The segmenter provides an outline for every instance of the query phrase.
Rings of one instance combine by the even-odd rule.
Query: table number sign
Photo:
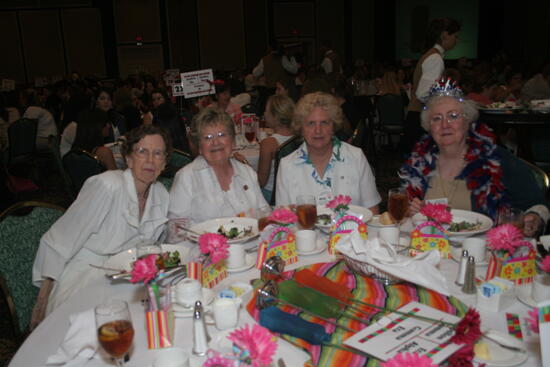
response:
[[[441,253],[441,258],[450,258],[450,248],[449,241],[444,228],[436,222],[430,221],[419,224],[411,233],[411,254],[414,255],[419,252],[424,252],[433,250],[437,250]]]
[[[272,256],[279,256],[284,261],[286,266],[297,262],[298,258],[295,241],[295,236],[289,228],[280,226],[273,226],[274,228],[264,241],[261,242],[258,251],[258,255],[256,264],[256,268],[261,269],[265,261]]]
[[[457,317],[417,302],[410,302],[398,310],[404,314],[392,313],[344,341],[344,344],[367,353],[383,361],[390,359],[400,353],[415,353],[419,355],[425,355],[431,358],[434,364],[439,364],[463,346],[449,341],[454,334],[454,329],[444,324],[421,320],[410,316],[415,315],[422,316],[455,324],[461,320]]]
[[[180,79],[179,81],[180,75],[180,70],[178,69],[166,69],[163,74],[163,78],[166,84],[166,85],[171,86],[175,84],[180,84]]]
[[[215,86],[211,83],[214,79],[214,77],[212,69],[206,69],[202,70],[194,71],[191,72],[181,73],[181,86],[182,86],[185,98],[191,98],[198,97],[206,95],[215,94]]]
[[[360,219],[354,216],[349,215],[345,215],[336,221],[332,226],[330,232],[330,237],[328,245],[328,253],[332,255],[336,253],[335,247],[338,242],[353,230],[353,228],[349,228],[346,224],[351,223],[357,223],[357,228],[361,238],[366,241],[367,237],[367,227],[365,223]]]
[[[188,277],[194,279],[198,280],[204,286],[202,287],[212,288],[228,276],[227,269],[225,261],[220,261],[214,264],[210,259],[206,263],[196,262],[191,262],[187,264]]]

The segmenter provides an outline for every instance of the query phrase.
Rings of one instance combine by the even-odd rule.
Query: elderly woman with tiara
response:
[[[419,211],[426,200],[446,201],[451,208],[476,211],[495,219],[500,211],[511,207],[523,210],[526,214],[524,218],[524,235],[533,236],[541,232],[550,216],[544,194],[537,184],[536,179],[529,166],[504,149],[496,145],[495,135],[489,127],[477,121],[479,113],[474,102],[464,99],[462,90],[451,81],[442,79],[431,88],[427,102],[421,114],[421,126],[429,133],[423,136],[415,146],[409,158],[399,171],[399,175],[411,201],[411,215]]]

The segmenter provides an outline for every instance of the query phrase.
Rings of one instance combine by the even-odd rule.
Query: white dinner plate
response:
[[[244,231],[246,229],[251,228],[252,231],[247,235],[240,235],[235,238],[226,240],[230,244],[243,243],[259,236],[258,225],[258,219],[242,217],[230,217],[226,218],[221,218],[209,220],[194,225],[190,227],[191,231],[202,234],[205,233],[218,233],[218,230],[222,225],[227,232],[232,228],[236,228],[240,231]],[[193,233],[188,232],[189,238],[196,242],[199,236]]]
[[[373,217],[373,213],[367,208],[355,205],[349,205],[349,209],[346,215],[352,215],[357,217],[366,223]],[[333,211],[325,206],[321,206],[317,205],[317,216],[323,214],[327,214],[332,216],[330,217],[334,217]],[[328,224],[323,224],[318,221],[316,223],[316,227],[323,231],[323,232],[328,233],[332,225],[332,222]]]
[[[243,266],[235,268],[229,268],[228,266],[227,271],[230,273],[236,273],[245,271],[251,268],[255,265],[256,261],[256,256],[255,254],[245,253],[245,263]]]
[[[528,356],[525,350],[521,351],[517,351],[502,347],[493,341],[484,337],[483,336],[482,341],[487,344],[491,359],[485,359],[475,356],[474,361],[480,363],[484,363],[489,366],[507,367],[520,365],[527,360]],[[518,346],[518,340],[516,340],[511,336],[495,330],[491,330],[491,338],[493,338],[505,345]]]
[[[172,287],[172,307],[174,311],[174,316],[178,318],[185,318],[192,317],[194,310],[194,306],[190,307],[186,307],[182,305],[177,304],[175,300],[175,289],[176,288]],[[202,288],[202,298],[200,299],[203,305],[205,311],[210,311],[210,305],[213,301],[215,297],[215,293],[211,289],[207,288]]]
[[[317,238],[316,244],[315,248],[309,251],[301,251],[297,249],[298,256],[299,255],[306,256],[319,254],[326,250],[328,248],[328,244],[321,238]]]
[[[136,253],[136,249],[132,248],[121,252],[117,254],[112,256],[105,262],[104,267],[108,268],[125,270],[126,271],[132,271],[132,264],[137,260]],[[191,249],[185,246],[172,244],[162,244],[161,247],[163,252],[171,252],[178,251],[180,255],[180,259],[183,264],[187,258],[191,251]],[[111,271],[105,270],[107,275],[118,273],[118,271]]]
[[[460,222],[464,221],[472,223],[476,223],[477,222],[481,223],[481,228],[475,230],[469,231],[464,231],[458,232],[448,231],[450,236],[465,237],[471,236],[476,234],[480,234],[485,232],[492,228],[493,224],[493,220],[485,215],[471,211],[462,210],[456,209],[452,209],[451,213],[453,216],[452,222]],[[420,213],[416,213],[412,218],[413,223],[415,226],[427,220],[425,216]]]

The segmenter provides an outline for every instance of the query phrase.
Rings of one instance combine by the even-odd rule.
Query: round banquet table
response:
[[[110,298],[122,299],[129,302],[135,333],[134,343],[130,353],[131,357],[128,367],[151,367],[159,350],[147,350],[145,323],[145,311],[141,300],[145,298],[144,287],[126,282],[120,283],[112,283],[105,279],[78,292],[53,312],[29,335],[8,366],[15,367],[44,366],[48,356],[55,354],[69,327],[69,315],[93,308],[97,304]],[[497,313],[480,310],[482,324],[482,328],[494,329],[507,333],[505,312],[518,314],[521,320],[525,318],[529,309],[516,299],[513,304]],[[467,305],[475,306],[476,295],[464,295],[454,283],[458,267],[456,261],[444,259],[440,265],[440,269],[447,279],[451,293]],[[274,362],[282,358],[288,366],[302,366],[309,358],[308,354],[279,338],[277,351]],[[193,340],[192,318],[176,318],[174,344],[191,351]],[[259,270],[254,268],[240,273],[229,273],[228,277],[215,287],[213,291],[218,291],[236,282],[247,282],[260,276]],[[522,366],[542,366],[538,337],[530,337],[524,342],[529,358]],[[316,263],[335,260],[325,251],[320,254],[311,256],[300,256],[297,263],[287,267],[288,270]],[[244,308],[240,310],[239,325],[249,324],[255,322]],[[115,366],[107,361],[95,358],[87,362],[86,366]],[[197,357],[191,357],[190,367],[200,366],[204,360]],[[208,332],[214,338],[219,333],[213,325],[207,325]],[[485,275],[486,266],[477,266],[476,270],[478,275]],[[191,247],[197,245],[183,242],[182,246]],[[252,241],[244,246],[250,247],[254,245]]]

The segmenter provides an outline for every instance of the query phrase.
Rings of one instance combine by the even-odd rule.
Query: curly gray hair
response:
[[[422,111],[420,116],[421,124],[422,128],[428,132],[430,132],[430,119],[431,107],[444,99],[450,98],[458,100],[453,97],[447,96],[437,96],[429,99],[426,105]],[[476,103],[470,100],[465,99],[459,104],[462,108],[462,113],[466,121],[470,124],[478,119],[479,113]]]

